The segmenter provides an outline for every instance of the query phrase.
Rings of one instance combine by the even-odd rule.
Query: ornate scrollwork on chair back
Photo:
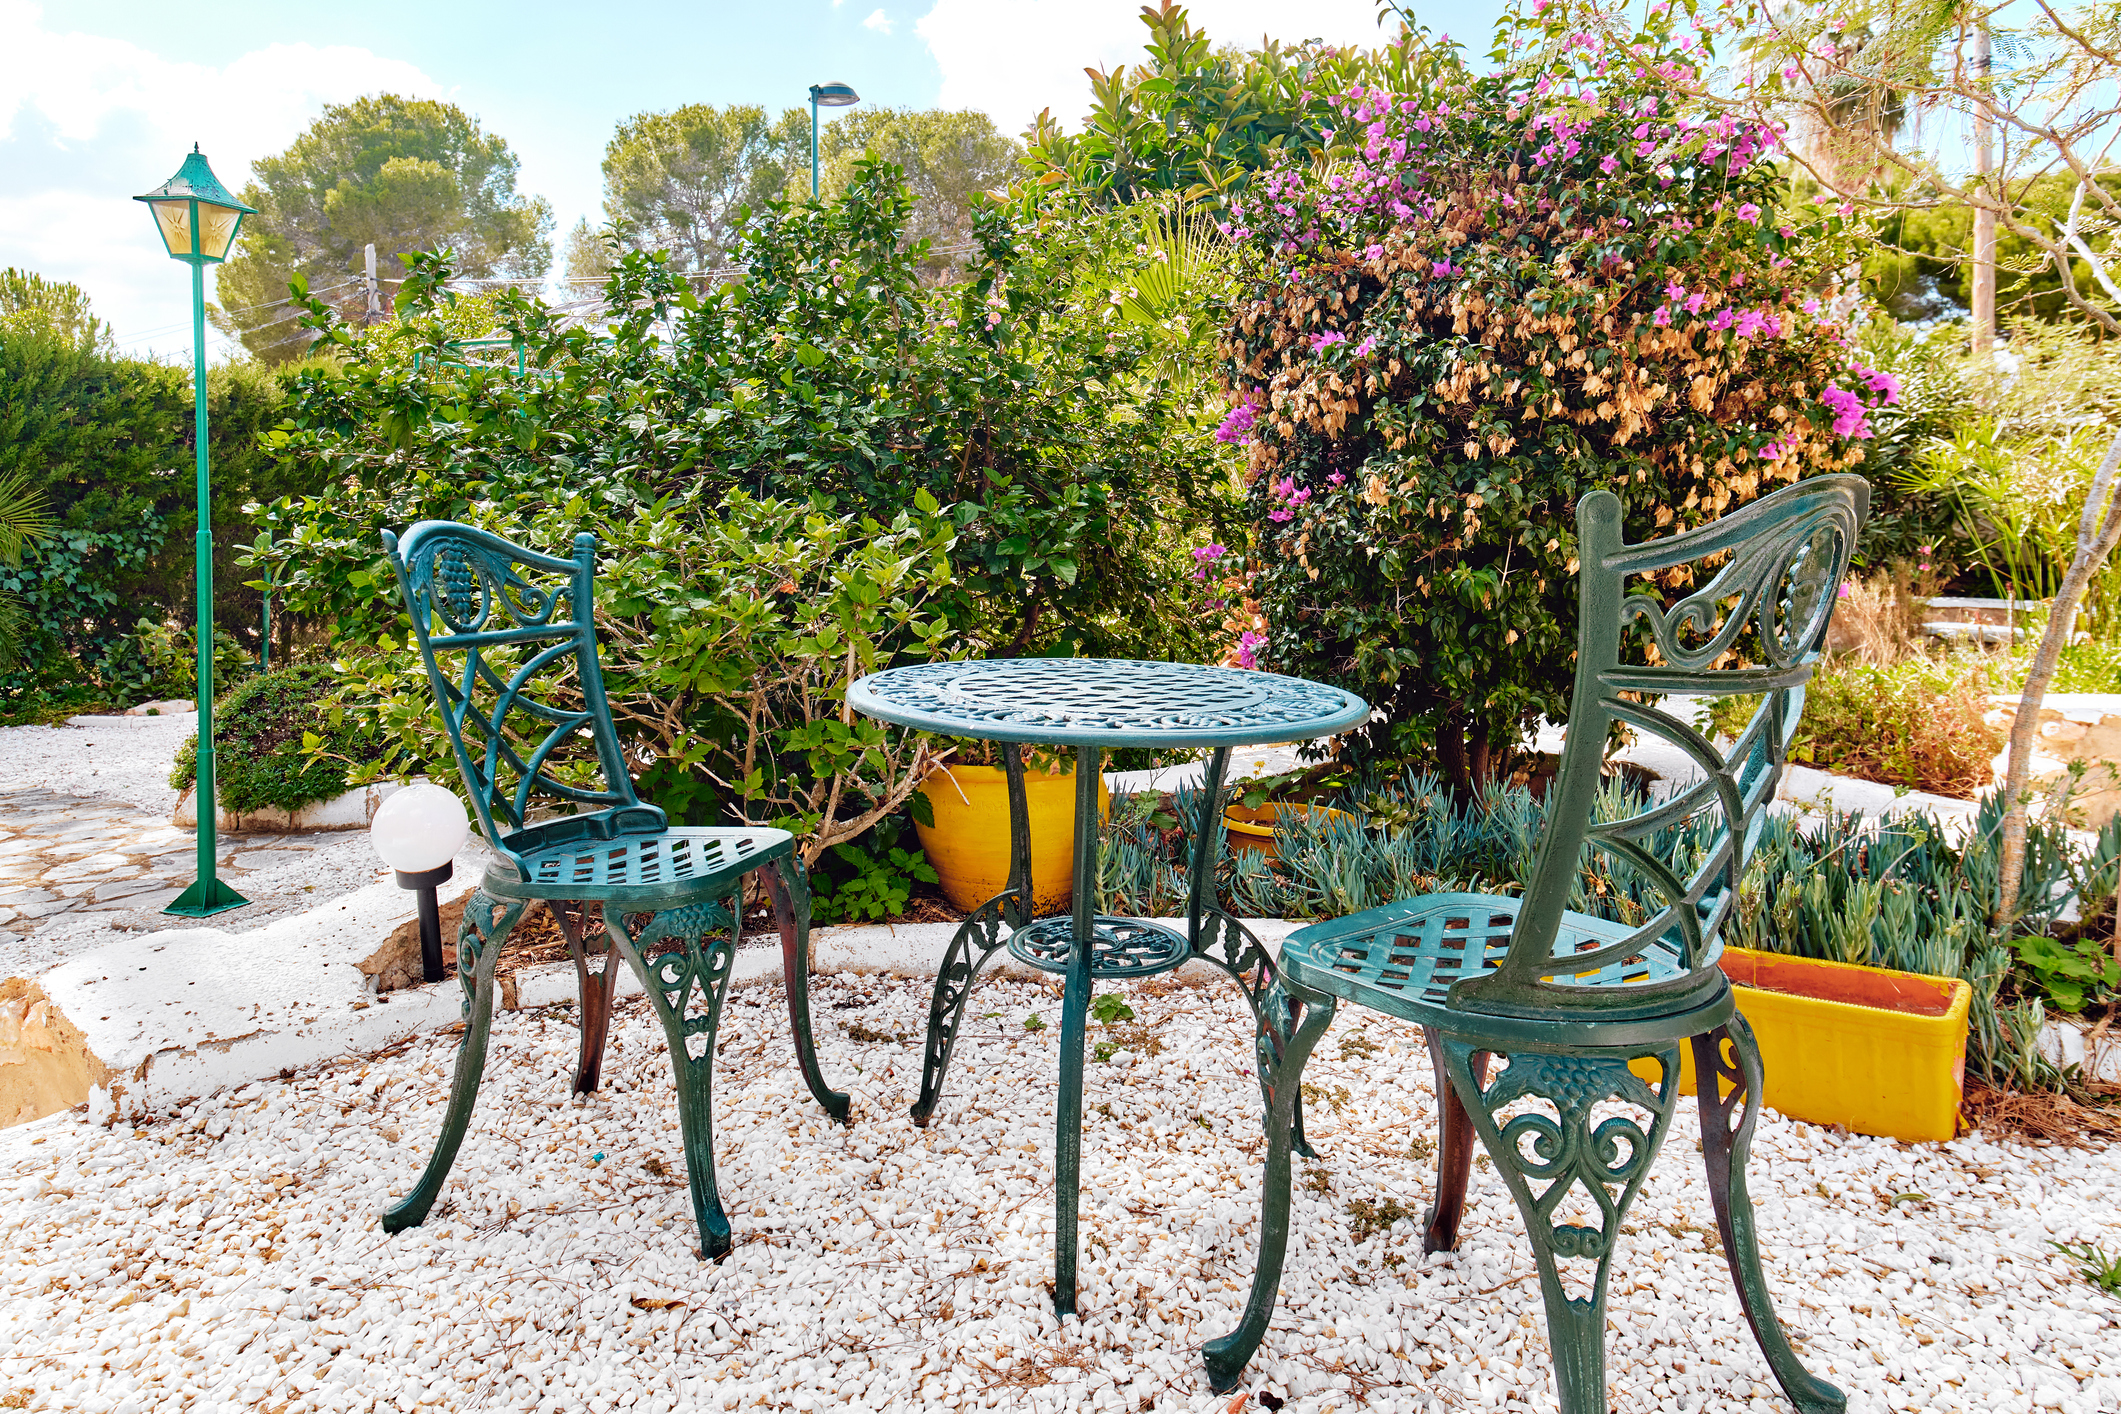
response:
[[[1696,531],[1631,546],[1621,541],[1621,503],[1607,490],[1587,494],[1578,505],[1581,564],[1578,672],[1562,765],[1548,801],[1548,824],[1506,957],[1497,969],[1454,985],[1451,1004],[1467,1010],[1530,1016],[1577,1012],[1614,1020],[1687,1010],[1719,993],[1719,934],[1767,806],[1773,802],[1812,673],[1868,506],[1869,486],[1859,476],[1835,475],[1797,483]],[[1597,820],[1605,743],[1615,721],[1664,740],[1691,759],[1703,779],[1623,819]],[[1568,903],[1579,887],[1587,844],[1621,875],[1641,880],[1660,902],[1622,937],[1569,924]],[[1724,749],[1656,704],[1665,695],[1761,695],[1760,707],[1732,745]],[[1668,607],[1655,588],[1686,566],[1712,575]],[[1690,834],[1695,845],[1666,858],[1656,846]],[[1620,662],[1631,629],[1647,662]]]
[[[609,836],[662,828],[661,812],[637,802],[605,700],[593,621],[594,535],[579,534],[570,560],[544,556],[474,527],[454,522],[419,522],[400,539],[386,530],[381,539],[396,573],[436,700],[486,840],[514,861],[552,836]],[[594,789],[560,780],[547,768],[552,757],[586,738],[594,745],[605,788]],[[527,822],[533,796],[550,796],[592,810],[535,826]],[[538,695],[538,684],[571,668],[581,705],[555,703]],[[443,658],[462,657],[445,672]]]

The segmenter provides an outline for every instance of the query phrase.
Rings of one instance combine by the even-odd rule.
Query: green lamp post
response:
[[[815,202],[819,194],[819,108],[852,106],[860,101],[859,96],[851,86],[843,82],[830,82],[823,84],[814,84],[809,89],[811,113],[811,159],[812,197]]]
[[[204,293],[204,267],[226,260],[244,217],[255,212],[235,197],[217,179],[195,145],[176,174],[157,189],[133,199],[149,204],[169,256],[191,265],[195,347],[195,437],[197,524],[195,543],[198,657],[196,693],[199,713],[196,783],[198,859],[196,879],[167,910],[170,914],[203,918],[249,902],[217,877],[216,818],[213,730],[213,641],[211,496],[209,470]]]

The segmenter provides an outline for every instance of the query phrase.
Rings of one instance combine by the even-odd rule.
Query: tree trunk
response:
[[[1996,212],[1985,202],[1976,206],[1973,216],[1973,260],[1971,276],[1971,349],[1976,357],[1989,353],[1996,334]],[[1974,105],[1974,159],[1977,182],[1987,196],[1993,167],[1991,147],[1991,114],[1987,102]],[[1979,25],[1975,39],[1976,82],[1981,84],[1986,94],[1991,66],[1990,31],[1985,21]]]
[[[2077,608],[2091,580],[2121,540],[2121,488],[2114,485],[2116,468],[2121,465],[2121,434],[2116,435],[2095,477],[2081,515],[2075,555],[2053,600],[2048,623],[2027,678],[2010,732],[1998,895],[1991,924],[2002,929],[2015,919],[2017,897],[2022,886],[2028,816],[2026,798],[2038,712],[2074,626]]]

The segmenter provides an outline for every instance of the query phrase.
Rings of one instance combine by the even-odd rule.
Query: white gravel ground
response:
[[[0,727],[0,791],[42,787],[72,796],[101,797],[131,805],[166,819],[173,813],[180,793],[167,783],[178,749],[197,728],[196,712],[157,717],[115,718],[86,725]]]
[[[1241,1003],[1225,985],[1134,987],[1136,1061],[1088,1068],[1082,1320],[1050,1315],[1051,1125],[1057,1025],[1027,1032],[1026,1014],[1057,1020],[1056,993],[1025,982],[983,988],[934,1128],[910,1125],[928,985],[846,975],[817,989],[827,1077],[856,1093],[853,1128],[826,1123],[792,1069],[778,988],[740,988],[724,1021],[719,1114],[721,1177],[740,1245],[720,1266],[698,1263],[661,1033],[638,1001],[616,1020],[604,1094],[579,1107],[566,1098],[575,1034],[565,1009],[498,1017],[481,1105],[439,1211],[424,1228],[385,1239],[374,1213],[415,1175],[438,1129],[454,1044],[446,1037],[203,1103],[140,1131],[110,1131],[64,1116],[0,1134],[0,1407],[74,1411],[559,1410],[770,1408],[1237,1409],[1204,1389],[1197,1347],[1231,1326],[1251,1270],[1258,1215],[1257,1100]],[[2094,1411],[2121,1408],[2120,1302],[2076,1277],[2049,1239],[2121,1244],[2121,1180],[2113,1154],[1962,1141],[1929,1147],[1842,1136],[1768,1115],[1759,1129],[1752,1178],[1776,1301],[1812,1367],[1850,1392],[1852,1410]],[[1416,1031],[1357,1013],[1342,1018],[1312,1061],[1319,1165],[1299,1165],[1295,1234],[1280,1309],[1247,1388],[1288,1395],[1297,1414],[1555,1407],[1541,1311],[1515,1211],[1492,1171],[1478,1166],[1461,1252],[1424,1261],[1414,1220],[1352,1242],[1351,1202],[1425,1207],[1431,1168],[1408,1151],[1434,1131],[1428,1067]],[[1617,1411],[1787,1410],[1739,1314],[1715,1240],[1689,1105],[1632,1213],[1615,1272],[1608,1352]]]
[[[29,907],[10,907],[9,889],[43,881],[0,878],[0,976],[35,976],[62,961],[139,933],[197,926],[197,921],[162,911],[194,873],[195,834],[169,825],[179,794],[167,782],[178,748],[196,728],[196,713],[164,717],[91,720],[87,725],[0,727],[0,803],[63,814],[31,832],[60,846],[70,826],[91,822],[100,833],[96,848],[133,860],[118,886],[157,886],[135,895],[96,901],[97,879],[85,876],[55,887],[35,888]],[[249,906],[216,915],[211,926],[240,933],[365,886],[385,874],[363,830],[282,835],[221,833],[217,842],[222,875],[250,901]],[[150,854],[160,856],[159,870],[150,881],[140,860]],[[483,852],[468,862],[483,867]]]

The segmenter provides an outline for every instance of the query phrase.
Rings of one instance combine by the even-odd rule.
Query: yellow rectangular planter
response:
[[[1726,949],[1720,964],[1737,989],[1737,1004],[1758,1039],[1764,1070],[1763,1102],[1789,1117],[1821,1124],[1840,1124],[1853,1132],[1912,1141],[1945,1141],[1955,1136],[1961,1101],[1971,988],[1963,981],[1743,949]],[[1690,1046],[1681,1047],[1683,1091],[1692,1093],[1696,1084]],[[1660,1071],[1653,1059],[1632,1062],[1637,1073],[1654,1082]]]

